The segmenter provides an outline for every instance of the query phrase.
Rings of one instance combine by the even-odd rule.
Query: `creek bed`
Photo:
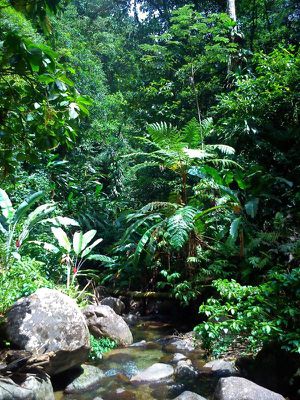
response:
[[[104,400],[166,400],[173,399],[185,390],[189,390],[197,393],[211,400],[216,381],[213,377],[202,375],[192,379],[182,379],[177,378],[173,381],[169,383],[156,383],[135,385],[129,381],[132,376],[156,363],[170,363],[174,353],[183,351],[166,351],[163,346],[163,339],[169,335],[174,333],[174,327],[166,323],[155,321],[142,321],[132,329],[134,342],[138,342],[143,340],[147,342],[138,346],[116,349],[110,351],[104,355],[103,359],[92,364],[101,369],[106,374],[97,388],[81,394],[64,394],[60,391],[55,392],[55,400],[93,400],[98,396]],[[205,364],[201,351],[195,350],[187,353],[188,358],[192,360],[193,364],[197,369]]]

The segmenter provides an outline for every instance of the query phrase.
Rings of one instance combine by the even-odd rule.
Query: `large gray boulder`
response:
[[[133,376],[130,380],[133,383],[139,384],[146,383],[152,383],[164,381],[167,381],[173,378],[174,373],[174,369],[171,365],[162,363],[156,363],[144,370]]]
[[[167,339],[164,344],[162,341],[163,347],[163,348],[166,352],[171,353],[188,353],[194,350],[195,350],[195,345],[192,339],[191,338],[187,338],[183,339],[172,337],[174,338]],[[158,340],[158,342],[162,342],[161,341]]]
[[[222,359],[219,359],[208,362],[202,367],[205,368],[214,375],[218,376],[219,377],[227,377],[231,376],[238,375],[238,371],[233,362],[227,361]]]
[[[176,364],[180,361],[187,360],[187,357],[184,355],[180,353],[175,353],[173,356],[173,357],[171,361],[172,364]]]
[[[133,339],[132,334],[128,326],[121,316],[117,315],[112,308],[106,305],[91,305],[86,307],[83,311],[85,317],[91,334],[97,338],[106,337],[110,338],[114,340],[118,343],[122,345],[129,345],[133,343]]]
[[[218,383],[217,387],[214,394],[214,400],[284,400],[283,396],[277,393],[271,391],[248,380],[244,378],[236,377],[229,377],[227,378],[221,378]]]
[[[113,297],[107,297],[100,301],[101,306],[102,305],[106,305],[110,307],[114,310],[116,314],[121,315],[125,310],[125,305],[120,299]]]
[[[56,290],[43,288],[38,290],[32,295],[23,298],[16,302],[9,311],[7,315],[7,320],[6,329],[9,340],[16,346],[21,349],[29,351],[35,354],[49,354],[49,361],[44,365],[44,369],[48,374],[53,375],[69,369],[82,363],[88,358],[89,348],[89,332],[84,318],[80,310],[73,299],[62,293]]]
[[[182,393],[173,400],[208,400],[203,397],[193,392],[187,391],[185,391]]]
[[[3,400],[54,400],[54,395],[52,385],[49,377],[45,376],[34,376],[29,374],[24,376],[24,381],[17,384],[11,379],[7,377],[0,377],[0,399]]]

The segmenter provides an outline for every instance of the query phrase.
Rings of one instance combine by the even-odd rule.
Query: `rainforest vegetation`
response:
[[[0,177],[0,312],[1,316],[19,298],[41,287],[57,287],[83,303],[96,286],[103,285],[113,290],[167,293],[184,305],[195,302],[200,306],[196,330],[205,347],[213,354],[221,354],[234,344],[254,353],[265,344],[275,342],[290,352],[300,352],[300,238],[299,234],[300,200],[300,133],[299,128],[300,94],[300,6],[297,0],[213,0],[187,1],[179,0],[0,0]]]

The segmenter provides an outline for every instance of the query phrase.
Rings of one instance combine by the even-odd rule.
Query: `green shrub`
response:
[[[14,262],[9,270],[0,273],[0,315],[5,313],[7,309],[11,307],[15,301],[24,296],[27,296],[34,292],[39,288],[44,287],[53,288],[54,284],[45,278],[43,270],[44,268],[44,264],[28,257],[25,257],[20,260]]]
[[[98,339],[91,335],[90,338],[91,350],[89,356],[89,360],[94,360],[101,359],[103,354],[107,352],[112,349],[116,348],[117,347],[117,343],[113,340],[109,338],[106,338],[106,337]]]
[[[206,315],[207,321],[198,325],[195,330],[199,333],[205,347],[216,356],[220,355],[236,345],[242,345],[246,352],[256,353],[264,345],[271,342],[279,343],[282,348],[289,351],[300,353],[300,330],[299,326],[300,312],[299,308],[300,294],[300,268],[295,268],[288,272],[273,272],[269,274],[266,282],[257,286],[244,286],[233,280],[216,280],[214,285],[219,294],[219,298],[211,298],[204,304],[200,306],[200,312]]]

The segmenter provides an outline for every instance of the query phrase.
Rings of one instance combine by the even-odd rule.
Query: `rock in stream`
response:
[[[86,361],[89,351],[89,333],[87,325],[83,316],[75,301],[66,295],[56,290],[44,288],[38,290],[31,295],[20,299],[12,306],[7,315],[7,322],[6,327],[7,335],[12,344],[21,349],[29,351],[36,354],[49,354],[49,363],[44,365],[44,371],[51,375],[67,370]]]

